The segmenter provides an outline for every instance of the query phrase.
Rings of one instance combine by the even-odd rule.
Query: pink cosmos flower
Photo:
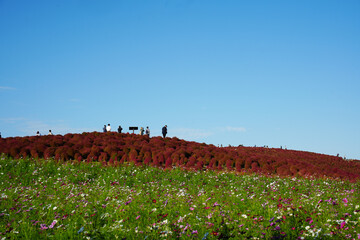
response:
[[[49,227],[50,229],[54,227],[57,222],[55,219],[50,225]]]
[[[344,227],[346,223],[344,220],[340,225],[341,230],[343,227],[344,229]]]
[[[347,197],[346,199],[345,197],[342,201],[346,204],[348,203]]]
[[[192,207],[190,207],[190,210],[193,211],[195,209]]]
[[[40,224],[40,226],[41,230],[45,230],[49,228],[44,224]]]
[[[139,214],[136,218],[136,220],[140,218],[140,216]]]

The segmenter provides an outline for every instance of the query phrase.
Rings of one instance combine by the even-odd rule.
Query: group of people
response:
[[[148,126],[147,126],[145,130],[144,129],[142,126],[140,129],[140,135],[144,135],[144,134],[150,137],[150,130]],[[108,125],[104,125],[103,130],[104,133],[109,132],[111,132],[111,127],[109,123]],[[167,134],[167,125],[166,125],[162,128],[162,132],[163,138],[165,138]],[[123,128],[119,125],[118,130],[117,128],[118,133],[122,133]],[[50,129],[47,135],[53,135],[53,134],[51,130]],[[36,136],[41,136],[40,132],[38,131],[37,130]],[[0,134],[0,139],[1,137],[1,132]]]
[[[145,130],[144,129],[142,126],[140,129],[140,135],[144,135],[144,134],[150,137],[150,130],[148,126],[147,126]],[[103,130],[104,133],[109,132],[111,132],[111,127],[109,123],[108,125],[104,125]],[[166,137],[167,133],[167,125],[165,125],[162,129],[162,133],[164,138]],[[123,128],[119,125],[118,129],[118,133],[122,133]]]
[[[150,130],[148,126],[147,126],[145,131],[145,135],[149,136],[150,138]],[[140,135],[144,135],[144,129],[142,126],[140,129]]]
[[[109,132],[111,132],[111,127],[109,123],[108,125],[104,125],[103,130],[104,133]],[[118,133],[122,133],[123,128],[119,125],[118,130],[117,128]]]
[[[47,135],[53,135],[52,131],[50,129]],[[36,136],[41,136],[40,132],[38,131],[37,130]]]
[[[106,125],[104,125],[103,130],[104,134],[106,132],[110,132],[111,131],[111,127],[109,123],[106,127]],[[119,127],[120,129],[120,126]],[[121,131],[120,132],[121,134]]]

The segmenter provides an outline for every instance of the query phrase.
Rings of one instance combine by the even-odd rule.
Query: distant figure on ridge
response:
[[[146,132],[144,133],[150,137],[150,130],[148,126],[147,127],[145,131]]]
[[[140,129],[140,135],[144,135],[144,128],[142,126]]]
[[[119,124],[118,131],[118,133],[121,133],[122,132],[122,128]]]
[[[38,131],[37,130],[36,136],[41,136],[40,132]]]
[[[53,135],[52,131],[50,129],[48,135]]]
[[[0,131],[0,138],[2,138],[1,133]]]
[[[165,138],[167,133],[167,125],[165,125],[162,129],[163,138]]]
[[[104,125],[103,130],[104,134],[105,133],[107,132],[106,125]]]
[[[107,127],[106,126],[106,131],[109,132],[111,131],[111,127],[109,123]]]

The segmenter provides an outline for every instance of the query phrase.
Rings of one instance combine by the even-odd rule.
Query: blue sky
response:
[[[92,1],[70,0],[54,1],[40,0],[26,1],[0,0],[0,131],[3,137],[34,135],[36,131],[46,134],[50,128],[56,134],[73,133],[87,131],[101,131],[103,125],[109,122],[114,130],[120,124],[127,132],[129,126],[150,127],[153,136],[160,135],[162,126],[168,124],[168,135],[199,142],[227,145],[286,147],[290,149],[301,150],[360,159],[360,1],[356,0],[252,1],[175,0],[149,1]]]

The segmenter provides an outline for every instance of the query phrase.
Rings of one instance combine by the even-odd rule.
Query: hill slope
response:
[[[265,174],[274,174],[282,176],[305,176],[338,178],[355,181],[360,179],[360,161],[347,161],[339,157],[308,152],[289,150],[258,147],[221,147],[182,140],[175,138],[148,137],[131,134],[105,133],[92,132],[94,133],[72,134],[49,136],[17,137],[0,139],[0,153],[16,158],[41,158],[68,161],[72,160],[89,162],[98,161],[108,165],[117,165],[128,162],[138,165],[144,164],[166,168],[181,167],[188,169],[202,170],[206,169],[213,170],[224,170],[242,172],[257,172]]]

